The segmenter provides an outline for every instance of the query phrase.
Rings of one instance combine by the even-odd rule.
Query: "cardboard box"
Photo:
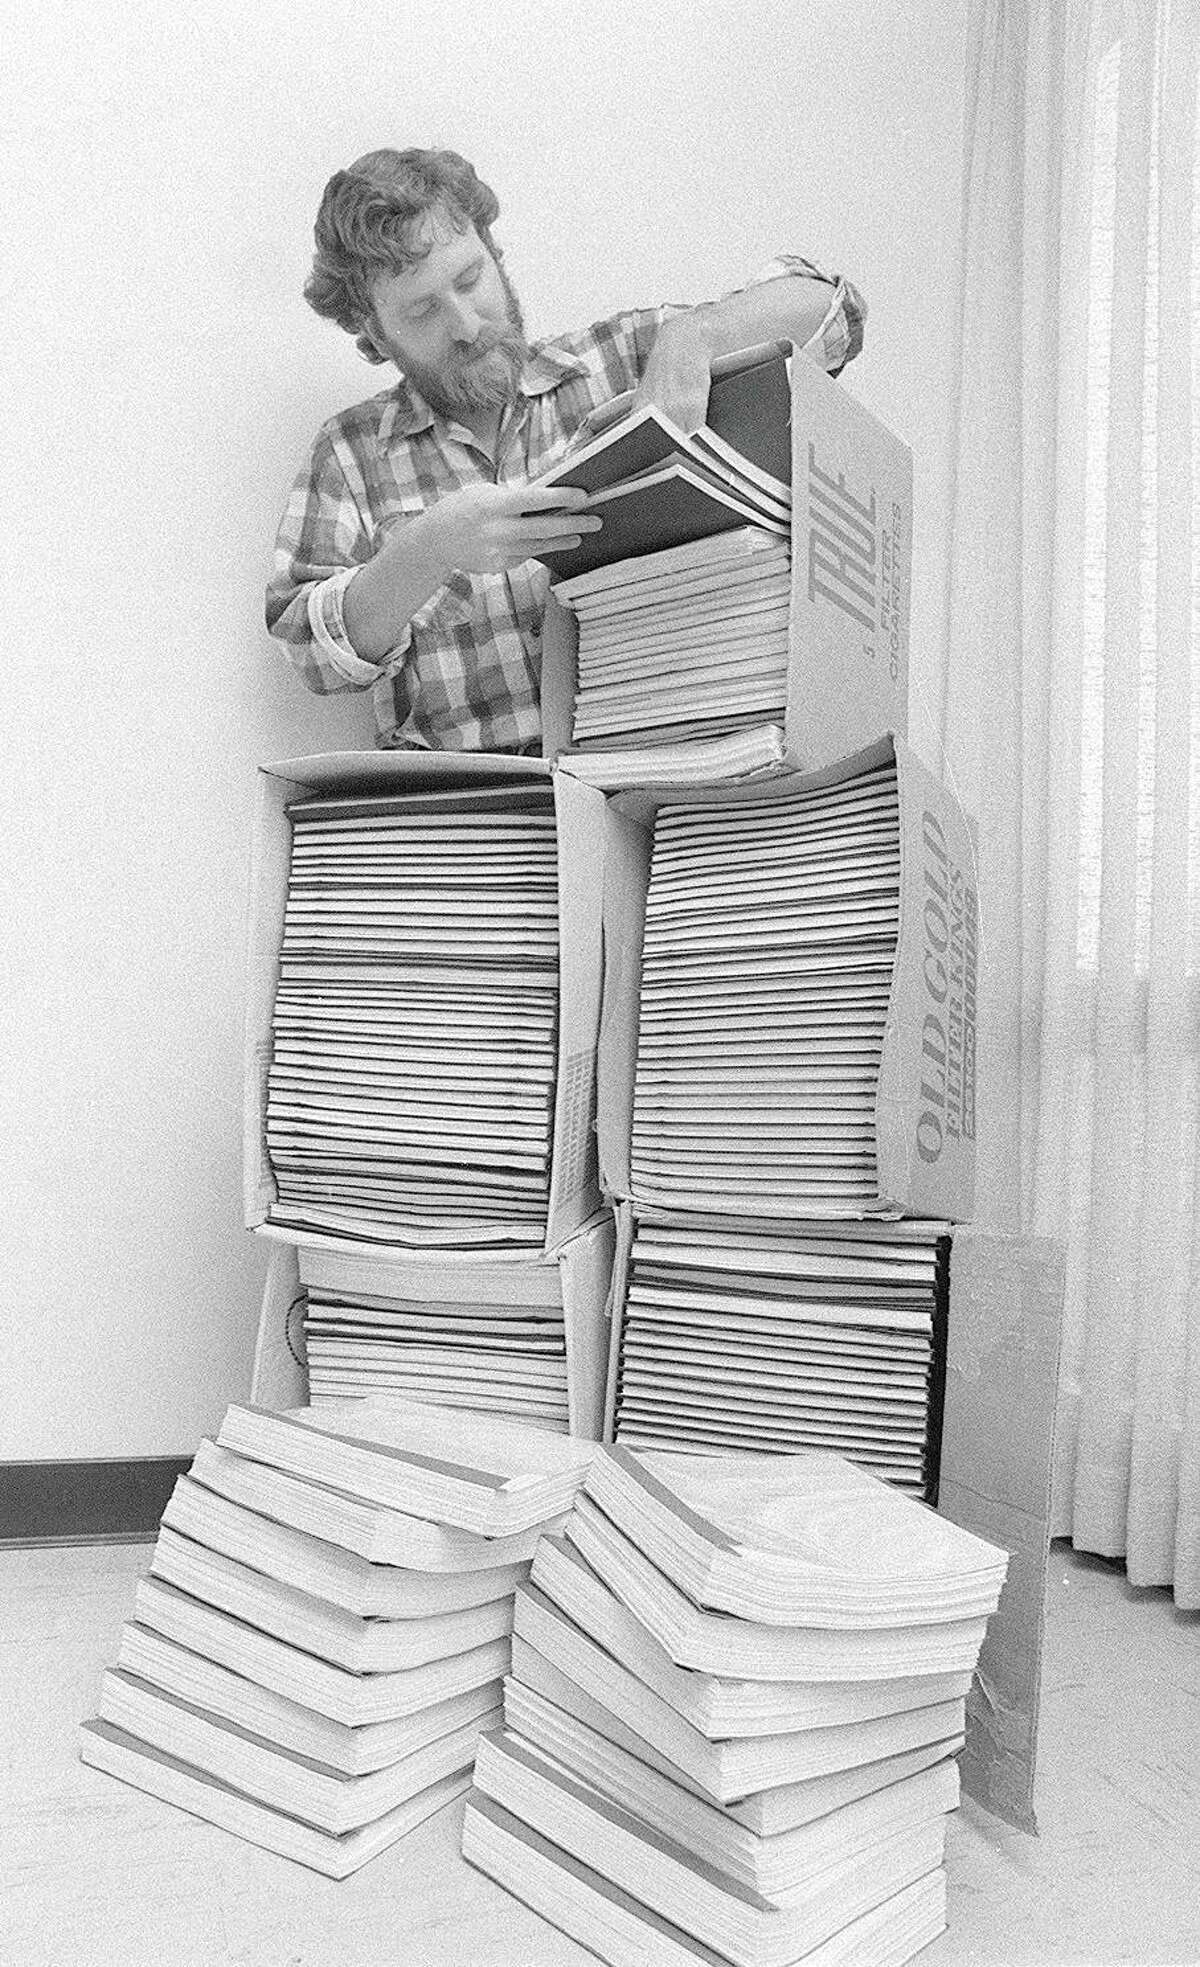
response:
[[[601,1440],[610,1444],[615,1438],[616,1415],[630,1258],[639,1212],[629,1202],[618,1204],[614,1212],[615,1234],[610,1287],[605,1319],[609,1347],[603,1408]],[[925,1450],[927,1481],[924,1500],[937,1508],[943,1431],[948,1348],[944,1305],[940,1311],[934,1308],[928,1406],[928,1423]],[[841,1224],[810,1218],[793,1225],[778,1223],[777,1228],[802,1227],[810,1233],[836,1233]],[[659,1229],[670,1220],[661,1207],[646,1215]],[[692,1217],[687,1220],[693,1226],[703,1218]]]
[[[785,721],[786,768],[820,770],[886,731],[907,732],[908,653],[913,524],[911,451],[841,385],[796,350],[791,361],[793,506],[789,677]],[[573,613],[552,600],[546,617],[542,675],[543,750],[570,772],[570,742],[576,684],[577,622]]]
[[[632,1186],[630,1152],[638,1032],[642,945],[654,816],[660,806],[682,798],[718,808],[787,798],[797,790],[830,785],[872,769],[894,755],[899,787],[901,858],[899,931],[875,1111],[878,1202],[864,1213],[899,1213],[953,1221],[970,1219],[974,1193],[975,1081],[975,1019],[978,922],[974,845],[969,825],[954,799],[901,740],[889,736],[824,770],[732,786],[623,793],[608,802],[604,893],[605,983],[599,1056],[598,1125],[601,1182],[611,1199],[640,1201]],[[729,1213],[744,1213],[744,1206],[731,1203]]]
[[[607,1320],[614,1240],[614,1220],[606,1213],[565,1243],[554,1258],[540,1260],[515,1253],[364,1256],[332,1250],[311,1240],[297,1246],[278,1244],[272,1253],[257,1337],[251,1397],[253,1403],[276,1411],[306,1404],[309,1396],[303,1325],[304,1290],[311,1284],[332,1290],[457,1303],[513,1303],[562,1308],[565,1327],[569,1425],[572,1436],[600,1439],[610,1350]]]
[[[1036,1832],[1034,1791],[1065,1262],[1062,1249],[1050,1241],[1001,1236],[965,1227],[954,1232],[938,1513],[1010,1551],[1009,1572],[997,1612],[992,1619],[968,1703],[967,1744],[961,1762],[963,1788],[983,1807],[1028,1832]]]
[[[967,1705],[967,1740],[960,1764],[964,1789],[985,1809],[1028,1832],[1037,1832],[1033,1798],[1044,1630],[1052,1471],[1064,1278],[1063,1252],[1052,1242],[990,1234],[963,1225],[951,1230],[950,1285],[936,1511],[1010,1553],[1009,1570],[997,1611],[991,1619]],[[613,1441],[624,1308],[636,1212],[626,1203],[618,1208],[608,1323],[610,1345],[602,1440]]]
[[[541,760],[499,755],[373,751],[322,755],[261,766],[252,862],[247,971],[244,1106],[244,1197],[246,1226],[286,1241],[296,1241],[295,1233],[265,1220],[278,1192],[266,1144],[266,1095],[272,1043],[271,1022],[278,976],[291,847],[287,804],[312,795],[392,793],[550,780],[557,818],[559,929],[559,1037],[546,1250],[553,1251],[596,1214],[600,1206],[594,1137],[595,1065],[602,988],[601,895],[607,834],[604,795],[548,768]],[[503,1244],[504,1229],[498,1226],[494,1241]]]

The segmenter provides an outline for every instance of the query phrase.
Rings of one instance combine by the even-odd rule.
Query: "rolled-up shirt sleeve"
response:
[[[358,569],[349,567],[309,584],[306,591],[306,611],[312,643],[305,652],[305,660],[317,663],[324,672],[341,681],[323,682],[315,686],[326,692],[340,688],[367,687],[379,680],[385,669],[358,656],[348,638],[343,615],[343,595]]]
[[[373,544],[343,468],[326,433],[321,432],[294,483],[278,530],[272,575],[266,593],[266,623],[308,688],[321,695],[368,688],[394,672],[403,660],[411,640],[411,626],[380,663],[369,662],[356,653],[347,634],[343,611],[344,591],[360,567],[372,556]]]
[[[750,284],[754,285],[792,275],[821,281],[830,288],[829,304],[823,319],[804,346],[806,353],[834,378],[862,350],[867,306],[858,288],[842,275],[830,273],[798,254],[780,254],[759,270]]]

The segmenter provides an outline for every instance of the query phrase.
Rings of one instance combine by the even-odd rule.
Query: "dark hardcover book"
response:
[[[565,580],[604,566],[746,526],[773,526],[782,534],[783,522],[774,522],[733,492],[719,487],[714,479],[690,466],[677,464],[638,478],[631,485],[609,488],[597,494],[590,509],[604,520],[601,530],[585,534],[578,548],[549,551],[540,555],[556,580]]]

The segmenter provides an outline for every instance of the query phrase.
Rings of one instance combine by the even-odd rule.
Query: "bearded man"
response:
[[[367,361],[397,365],[400,382],[331,419],[319,432],[282,516],[266,620],[309,688],[321,693],[371,688],[381,746],[537,752],[542,622],[551,576],[536,555],[549,547],[570,547],[601,524],[580,491],[530,486],[588,432],[588,417],[616,396],[635,389],[635,405],[654,403],[688,431],[703,422],[713,358],[768,341],[790,339],[834,376],[861,348],[865,306],[852,285],[793,255],[774,261],[752,285],[712,304],[627,311],[579,331],[528,344],[518,300],[492,235],[499,202],[468,162],[450,150],[375,150],[329,180],[318,212],[313,270],[304,292],[313,309],[351,333]]]

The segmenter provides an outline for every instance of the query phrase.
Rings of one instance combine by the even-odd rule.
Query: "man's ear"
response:
[[[363,321],[355,338],[356,346],[361,354],[369,361],[377,363],[387,362],[392,358],[383,343],[380,332],[373,321],[369,319]]]

